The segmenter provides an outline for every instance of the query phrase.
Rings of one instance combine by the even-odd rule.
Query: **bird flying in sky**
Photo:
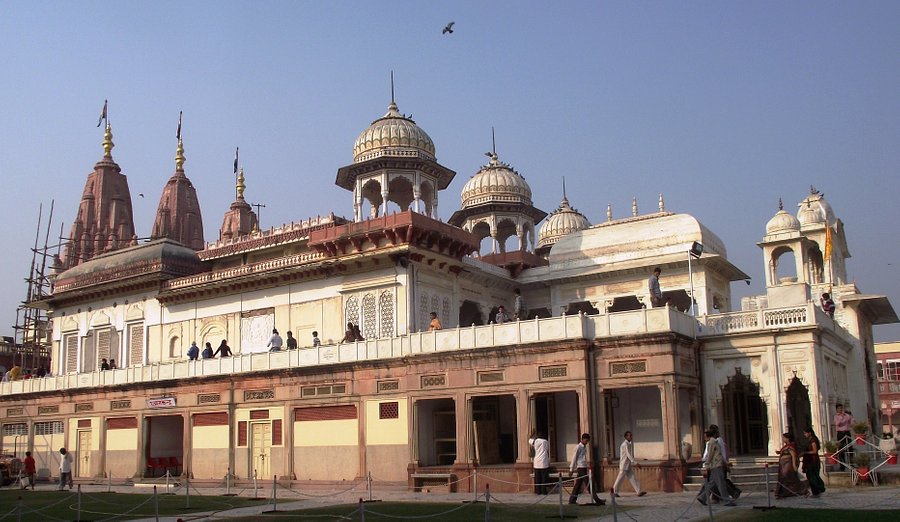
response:
[[[448,33],[452,34],[454,32],[452,28],[455,23],[454,21],[450,21],[444,28],[443,27],[442,34],[446,34]]]

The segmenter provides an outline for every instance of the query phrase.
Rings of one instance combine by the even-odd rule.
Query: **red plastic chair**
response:
[[[154,477],[156,476],[156,470],[161,468],[160,459],[153,457],[148,457],[147,460],[146,467],[148,471],[149,476]]]
[[[179,469],[182,465],[180,460],[178,456],[173,456],[166,459],[167,469],[171,467],[174,471],[172,474],[176,476],[180,474]]]

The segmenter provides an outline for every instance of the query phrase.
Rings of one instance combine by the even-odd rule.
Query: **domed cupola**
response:
[[[488,164],[481,167],[478,171],[464,186],[461,194],[462,208],[454,213],[448,222],[474,234],[481,240],[491,236],[490,252],[480,252],[480,254],[498,254],[507,252],[506,240],[513,236],[518,237],[518,251],[533,252],[535,247],[535,224],[543,219],[547,214],[533,206],[531,189],[525,179],[509,165],[500,161],[494,147],[491,152],[485,153],[490,159]]]
[[[435,161],[435,146],[430,136],[409,117],[399,112],[397,104],[392,100],[385,115],[374,121],[371,125],[361,132],[354,144],[353,152],[355,164],[361,162],[382,156],[417,157]]]
[[[435,146],[430,136],[416,124],[412,117],[401,114],[394,99],[392,74],[391,79],[391,101],[385,114],[371,123],[356,139],[353,149],[353,163],[338,169],[335,184],[354,193],[354,221],[370,219],[393,212],[413,211],[437,219],[438,192],[448,187],[456,173],[436,162]]]
[[[799,232],[801,226],[799,220],[784,210],[782,202],[779,198],[779,210],[769,221],[766,226],[766,234],[768,235],[787,232]]]
[[[830,205],[824,198],[824,194],[820,193],[815,187],[811,187],[811,193],[798,204],[798,208],[797,218],[803,229],[809,226],[820,226],[826,224],[834,224],[835,218],[833,211]]]
[[[496,153],[491,151],[488,165],[482,166],[479,170],[463,187],[461,195],[463,209],[490,202],[516,203],[526,205],[532,205],[532,192],[529,185],[522,176],[507,164],[500,161]]]
[[[563,198],[558,208],[550,214],[543,224],[540,229],[537,247],[538,253],[549,249],[563,237],[571,233],[589,228],[591,224],[585,216],[571,206],[565,194],[565,188]]]

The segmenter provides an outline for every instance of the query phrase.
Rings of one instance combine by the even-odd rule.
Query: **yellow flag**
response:
[[[832,235],[831,226],[826,223],[826,233],[824,251],[824,260],[830,260],[831,255],[832,251]]]

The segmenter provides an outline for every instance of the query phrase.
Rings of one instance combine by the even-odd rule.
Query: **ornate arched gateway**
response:
[[[728,383],[722,387],[722,410],[724,419],[722,431],[732,456],[743,455],[766,454],[768,449],[768,422],[765,402],[760,398],[759,385],[741,372],[740,368],[736,368],[735,374],[728,378]]]

